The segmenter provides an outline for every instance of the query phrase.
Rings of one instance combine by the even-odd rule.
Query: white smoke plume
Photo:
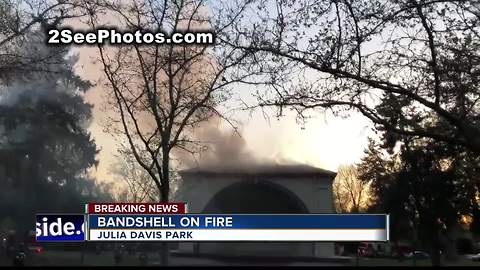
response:
[[[222,168],[222,169],[243,167],[258,163],[259,159],[247,148],[247,144],[244,138],[239,133],[234,131],[233,128],[221,128],[222,120],[218,118],[213,118],[203,124],[199,127],[195,129],[192,135],[193,139],[201,144],[202,148],[198,153],[193,154],[176,150],[175,157],[179,159],[182,167],[191,168],[199,167],[204,168]]]

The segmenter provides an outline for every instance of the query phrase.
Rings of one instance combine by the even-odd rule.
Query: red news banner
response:
[[[86,206],[86,210],[87,214],[186,214],[186,203],[88,203]]]

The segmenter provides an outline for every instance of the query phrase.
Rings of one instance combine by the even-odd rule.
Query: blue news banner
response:
[[[189,241],[389,241],[389,215],[309,214],[179,214],[172,215],[150,214],[90,214],[88,215],[37,215],[37,241]]]
[[[36,214],[36,241],[85,241],[85,223],[86,219],[85,215],[81,214]]]

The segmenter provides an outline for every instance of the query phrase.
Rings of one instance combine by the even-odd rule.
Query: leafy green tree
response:
[[[387,213],[391,214],[390,219],[390,228],[392,241],[398,244],[399,240],[410,237],[408,217],[404,211],[402,199],[403,196],[397,196],[398,192],[403,192],[395,190],[399,167],[398,156],[391,156],[374,140],[369,137],[369,143],[364,156],[361,161],[357,166],[359,179],[364,182],[369,183],[370,187],[370,205],[369,212]]]
[[[403,137],[396,154],[385,154],[382,159],[381,152],[386,153],[385,149],[371,142],[366,156],[359,166],[360,178],[371,183],[372,191],[374,195],[374,211],[386,212],[391,214],[392,234],[396,237],[407,237],[413,240],[414,247],[428,249],[432,256],[432,263],[436,265],[440,264],[440,255],[439,251],[443,249],[449,240],[449,229],[459,224],[462,215],[470,215],[478,205],[475,198],[475,188],[471,179],[465,172],[471,170],[472,166],[464,163],[465,161],[455,148],[451,148],[447,145],[426,140],[413,140]],[[390,137],[386,135],[383,138],[384,142]]]
[[[55,56],[48,66],[50,73],[33,74],[29,77],[21,76],[11,79],[9,85],[4,86],[0,100],[0,153],[2,162],[0,164],[0,180],[2,184],[0,208],[4,217],[11,216],[23,230],[33,228],[32,220],[36,212],[75,212],[82,209],[82,204],[89,199],[108,196],[107,190],[102,190],[88,174],[88,169],[98,164],[95,158],[98,151],[94,141],[87,129],[92,117],[91,112],[92,106],[84,100],[83,95],[92,85],[75,74],[74,67],[77,57],[69,55],[68,47],[45,47],[43,40],[34,35],[30,44],[37,52]]]

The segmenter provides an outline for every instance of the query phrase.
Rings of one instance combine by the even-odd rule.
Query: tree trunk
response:
[[[160,192],[161,198],[161,202],[164,203],[168,203],[169,201],[169,185],[170,181],[169,166],[169,155],[168,151],[164,150],[163,152],[162,167],[162,184]],[[161,246],[162,246],[161,253],[161,265],[164,266],[168,266],[169,264],[169,247],[168,242],[164,241]]]
[[[166,203],[170,202],[169,201],[169,195],[170,187],[169,189],[170,183],[169,162],[169,155],[168,146],[164,146],[163,148],[162,159],[162,178],[160,194],[161,196],[161,202]]]

